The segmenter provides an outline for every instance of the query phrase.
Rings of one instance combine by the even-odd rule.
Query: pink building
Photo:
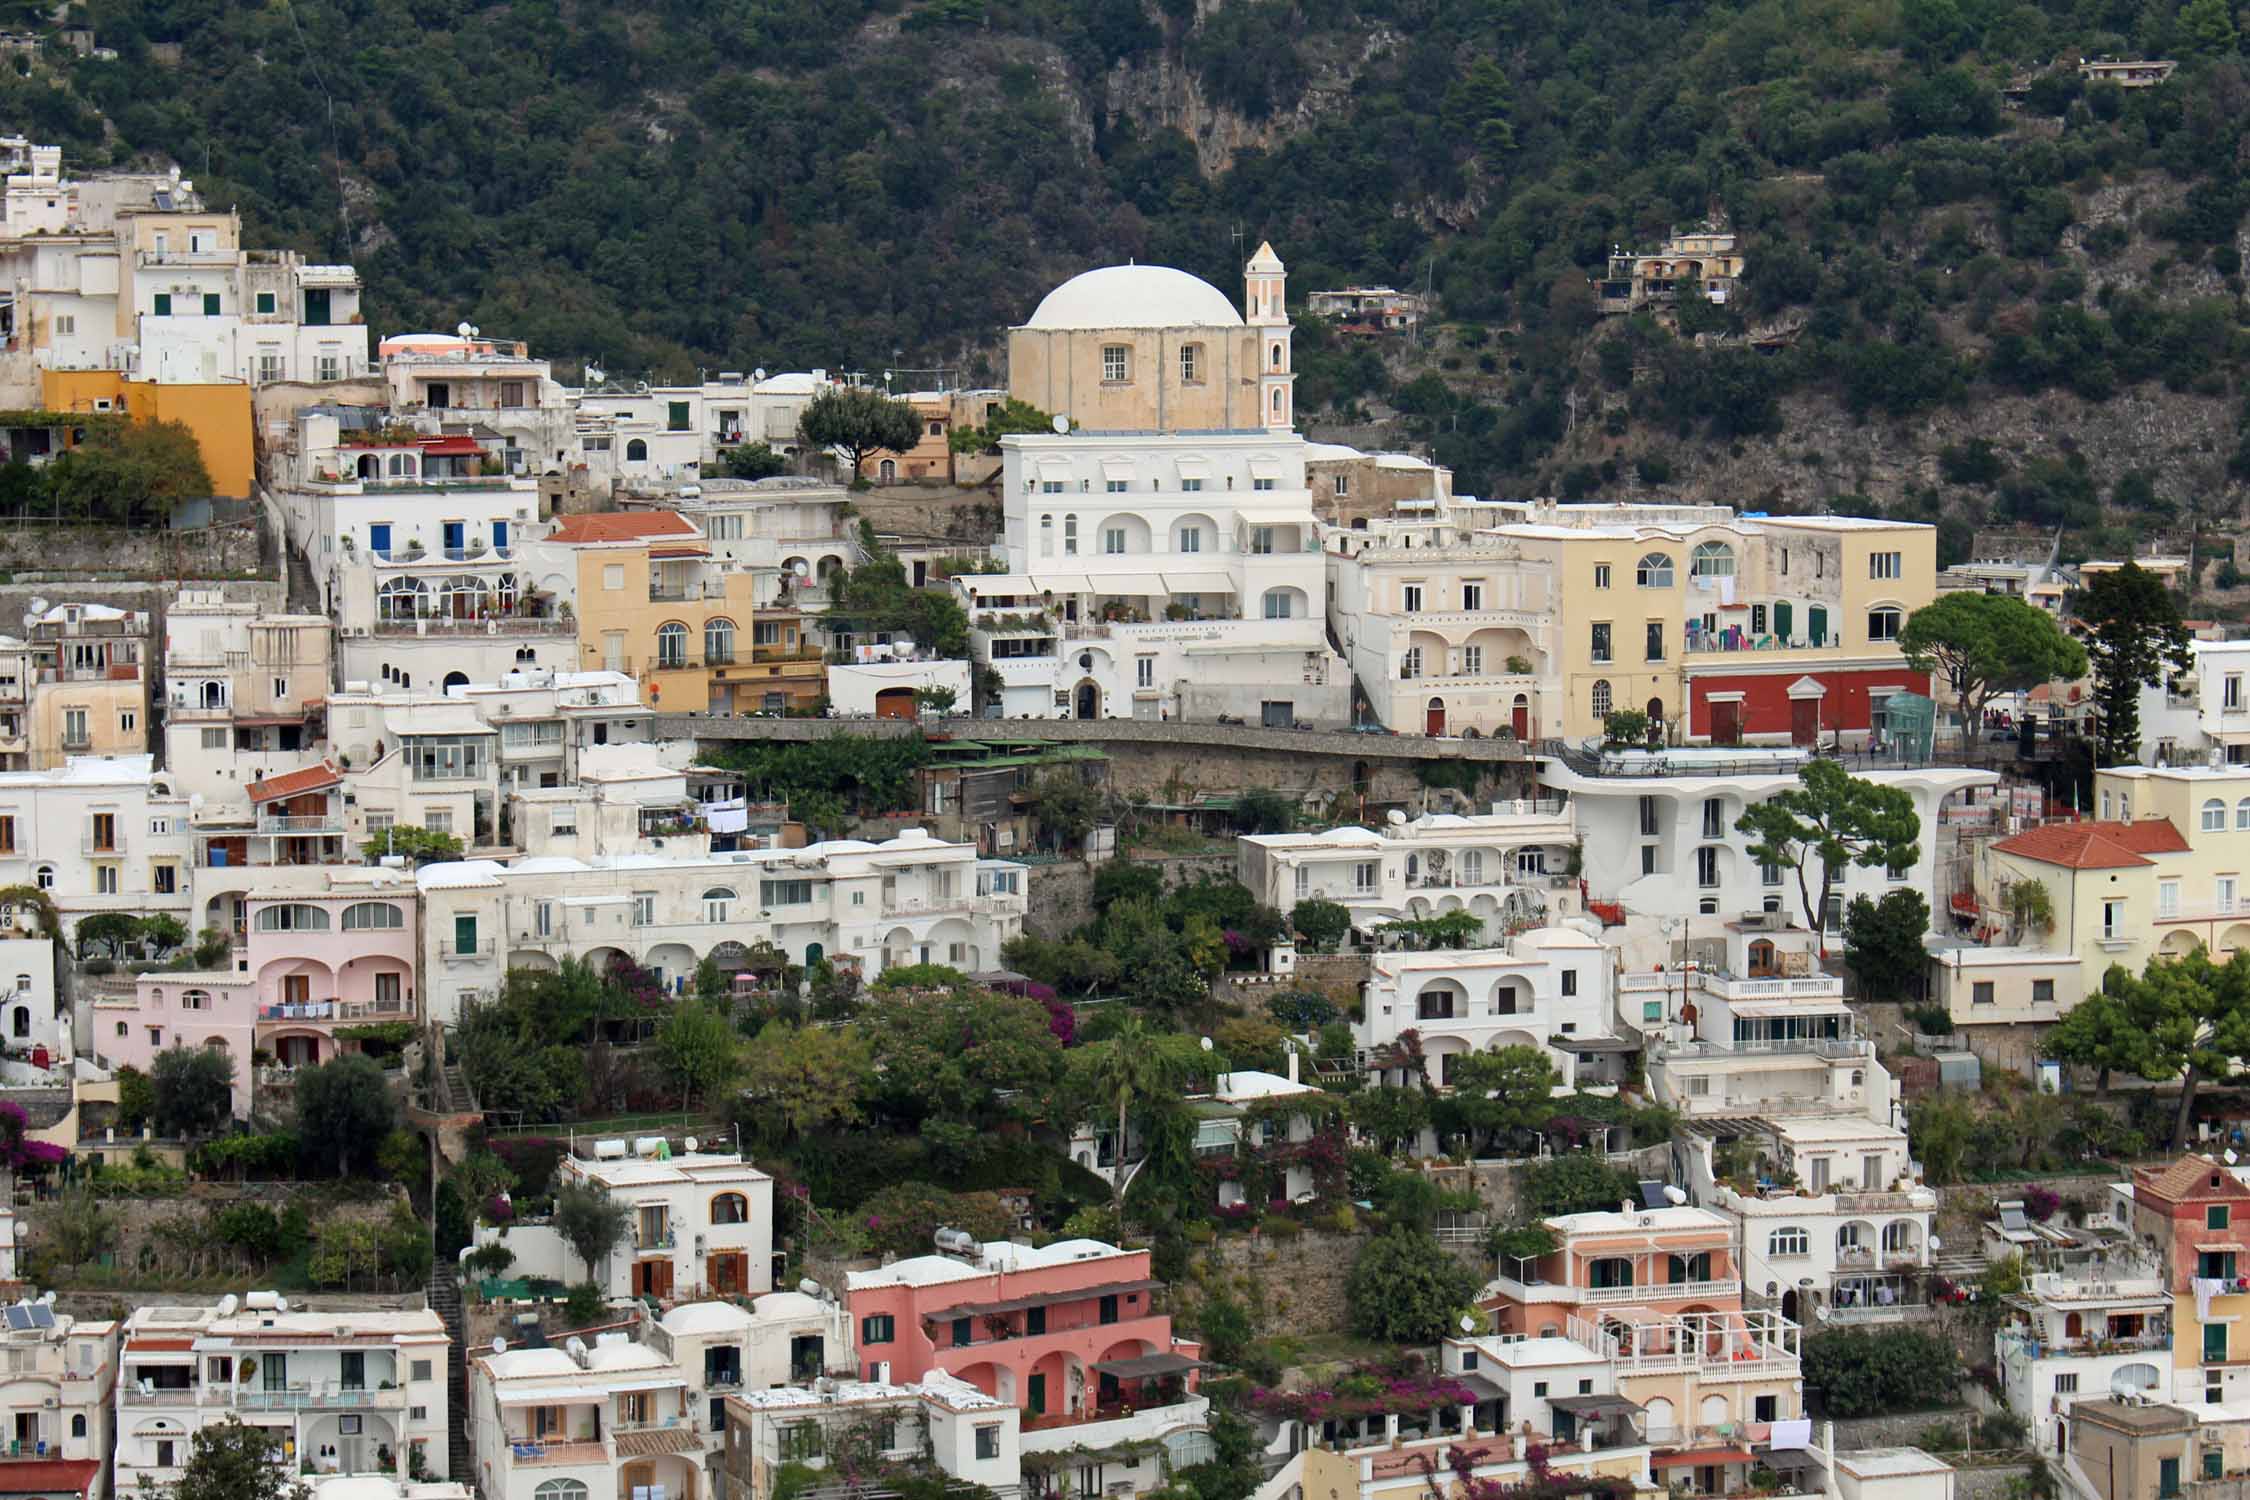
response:
[[[158,972],[133,977],[130,991],[121,985],[98,992],[92,1006],[94,1054],[105,1067],[129,1066],[146,1073],[162,1050],[177,1046],[200,1046],[227,1053],[234,1065],[233,1108],[237,1119],[250,1115],[257,1005],[254,983],[249,974],[221,972]]]
[[[957,1253],[920,1256],[849,1276],[847,1286],[863,1374],[870,1380],[899,1383],[922,1380],[931,1370],[942,1370],[1026,1412],[1025,1429],[1104,1421],[1130,1408],[1158,1407],[1185,1400],[1197,1382],[1199,1344],[1173,1339],[1170,1317],[1154,1311],[1149,1254],[1080,1238],[1037,1248],[1001,1243],[978,1246],[962,1235]]]
[[[254,978],[257,997],[257,1043],[284,1069],[327,1062],[343,1047],[333,1035],[336,1026],[416,1019],[416,891],[410,884],[307,895],[251,897],[246,904],[246,930],[235,937],[237,968]]]
[[[416,889],[387,870],[333,871],[325,888],[291,895],[250,895],[243,904],[244,922],[233,934],[232,972],[157,972],[119,981],[97,996],[93,1006],[95,1052],[105,1065],[148,1069],[163,1048],[184,1045],[224,1049],[235,1061],[235,1111],[248,1118],[256,1082],[285,1083],[290,1069],[327,1062],[343,1050],[358,1050],[361,1044],[336,1038],[337,1027],[416,1019]],[[265,1078],[258,1077],[257,1054],[270,1056]]]

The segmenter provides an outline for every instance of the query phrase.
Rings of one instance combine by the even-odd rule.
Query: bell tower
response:
[[[1293,373],[1291,353],[1292,331],[1285,305],[1286,269],[1268,241],[1263,243],[1245,266],[1246,323],[1250,330],[1258,375],[1259,427],[1283,433],[1293,428]]]

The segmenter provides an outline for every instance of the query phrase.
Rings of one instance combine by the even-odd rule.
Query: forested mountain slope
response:
[[[1392,437],[1436,445],[1470,491],[1633,487],[1800,504],[1859,491],[1910,513],[2031,523],[2096,526],[2106,503],[2231,514],[2249,343],[2241,324],[2242,153],[2250,80],[2226,1],[1787,0],[769,0],[95,0],[79,7],[115,61],[50,56],[0,80],[4,117],[85,165],[173,157],[264,237],[360,264],[380,330],[472,322],[626,374],[787,365],[975,365],[1055,280],[1131,255],[1181,265],[1232,288],[1244,246],[1270,238],[1290,263],[1293,292],[1359,279],[1435,288],[1444,330],[1416,352],[1307,338],[1300,408],[1318,427],[1400,415]],[[1686,310],[1707,348],[1647,323],[1596,322],[1584,277],[1609,251],[1712,214],[1743,234],[1752,270],[1736,306]],[[2182,71],[2158,89],[2082,87],[2071,63],[2100,54],[2179,57]],[[1794,339],[1776,354],[1726,342],[1754,327]],[[2021,108],[2002,106],[2002,83],[2038,76]]]

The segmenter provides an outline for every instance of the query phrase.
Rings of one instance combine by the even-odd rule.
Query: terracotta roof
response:
[[[35,1459],[31,1460],[13,1460],[0,1465],[0,1495],[87,1494],[103,1466],[96,1460]]]
[[[701,1448],[701,1439],[692,1426],[676,1427],[619,1432],[612,1436],[619,1455],[629,1457],[652,1457],[691,1451]]]
[[[2089,821],[2034,828],[1993,844],[1994,850],[2072,869],[2125,868],[2150,864],[2148,854],[2188,852],[2190,845],[2168,819],[2148,819],[2130,823]]]
[[[676,512],[648,511],[572,515],[564,519],[549,539],[555,543],[574,544],[629,541],[679,537],[701,537],[698,529]]]
[[[305,768],[255,782],[247,790],[252,802],[270,801],[341,784],[342,774],[338,768],[325,761],[319,765]]]
[[[2154,1196],[2176,1202],[2195,1196],[2206,1187],[2208,1177],[2215,1173],[2225,1177],[2217,1162],[2208,1156],[2189,1153],[2162,1167],[2137,1169],[2135,1175],[2138,1186],[2147,1188]]]

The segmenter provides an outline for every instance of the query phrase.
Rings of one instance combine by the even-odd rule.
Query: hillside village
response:
[[[0,1500],[741,1500],[1669,1496],[2238,1498],[2250,1484],[2250,1167],[2238,1073],[2249,1056],[2250,642],[2186,614],[2190,560],[2158,551],[2066,562],[2055,544],[1941,566],[1935,526],[1826,508],[1472,495],[1431,459],[1306,437],[1286,247],[1246,244],[1238,289],[1153,263],[1090,267],[1049,290],[1007,332],[1006,385],[917,389],[897,371],[720,371],[678,387],[561,377],[537,348],[499,332],[370,328],[357,270],[257,248],[180,173],[71,175],[56,148],[12,140],[0,240],[0,420],[19,633],[0,636],[1,1207]],[[1594,292],[1624,314],[1746,273],[1734,237],[1710,230],[1616,261]],[[1310,295],[1352,337],[1406,337],[1428,310],[1410,291],[1354,284]]]

